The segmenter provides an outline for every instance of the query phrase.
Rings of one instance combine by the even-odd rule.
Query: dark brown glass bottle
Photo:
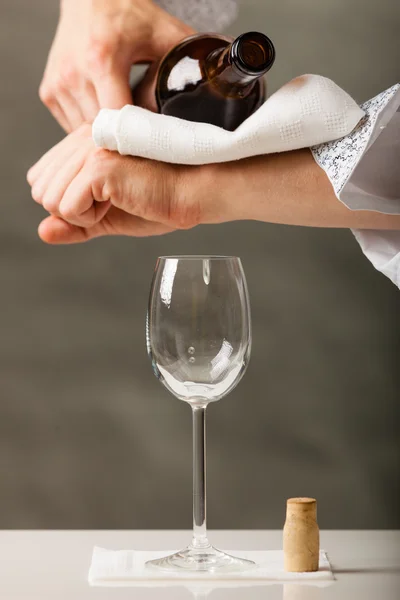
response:
[[[159,112],[192,121],[210,123],[228,130],[234,130],[261,105],[265,98],[265,83],[261,77],[272,67],[275,57],[274,47],[269,37],[257,32],[250,32],[240,35],[236,40],[215,34],[199,34],[187,38],[169,52],[160,63],[157,76],[156,97]]]

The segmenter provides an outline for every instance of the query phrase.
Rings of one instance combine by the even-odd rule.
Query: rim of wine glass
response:
[[[236,256],[222,255],[165,255],[157,257],[164,260],[168,259],[191,260],[240,260],[240,257]]]

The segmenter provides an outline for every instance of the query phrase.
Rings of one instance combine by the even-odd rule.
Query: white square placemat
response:
[[[318,572],[302,573],[288,573],[284,571],[282,550],[266,551],[228,551],[229,554],[250,560],[256,563],[256,567],[247,571],[221,573],[164,571],[146,568],[145,563],[150,560],[172,554],[176,551],[107,550],[96,546],[93,551],[88,578],[90,585],[128,585],[139,582],[146,583],[156,582],[197,580],[206,581],[245,582],[307,582],[307,583],[328,581],[334,579],[330,563],[325,551],[320,551],[319,568]]]

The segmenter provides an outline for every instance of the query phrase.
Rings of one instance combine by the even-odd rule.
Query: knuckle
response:
[[[110,56],[111,58],[115,51],[115,42],[112,38],[104,37],[98,38],[94,37],[90,42],[87,54],[87,64],[90,70],[102,73],[106,68],[109,62]]]
[[[42,203],[42,191],[40,187],[36,185],[32,187],[31,194],[32,198],[38,203]]]
[[[112,200],[114,204],[118,204],[119,192],[118,180],[114,177],[109,177],[107,179],[102,187],[102,191],[101,198],[105,201]]]
[[[112,198],[115,200],[118,192],[118,183],[115,174],[115,165],[116,159],[112,152],[97,147],[91,154],[89,161],[90,176],[93,189],[94,197],[105,201]]]
[[[56,213],[58,209],[57,203],[53,200],[55,199],[48,198],[44,196],[42,201],[42,205],[45,210],[50,213]]]
[[[75,88],[79,86],[80,79],[80,75],[78,70],[75,64],[68,60],[61,63],[59,76],[57,80],[57,86],[59,89],[70,88]]]
[[[79,138],[84,140],[88,140],[88,139],[92,140],[92,125],[87,122],[83,122],[78,128],[73,131],[71,135]]]
[[[61,93],[65,90],[66,86],[62,75],[61,72],[60,72],[55,79],[53,84],[52,87],[53,93],[53,97],[54,99]]]
[[[54,99],[54,93],[52,89],[49,84],[45,81],[43,81],[40,85],[38,93],[39,97],[43,104],[47,106],[51,104],[53,104],[52,103]]]
[[[34,182],[34,174],[32,169],[29,169],[26,175],[26,179],[28,183],[28,184],[32,186]]]
[[[61,203],[59,207],[59,212],[62,218],[63,218],[68,221],[73,219],[76,218],[76,211],[74,206],[70,204],[71,203],[65,204]]]
[[[106,150],[101,148],[97,148],[91,152],[88,161],[88,165],[90,170],[90,174],[93,180],[97,179],[108,171],[109,167],[110,158],[109,154],[111,154]]]

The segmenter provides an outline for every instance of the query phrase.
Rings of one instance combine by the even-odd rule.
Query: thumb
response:
[[[157,71],[160,63],[160,59],[172,48],[185,38],[196,33],[193,29],[180,21],[171,17],[172,23],[169,25],[164,22],[162,26],[155,26],[155,30],[153,42],[149,47],[147,60],[152,63],[149,67],[140,81],[135,86],[133,92],[133,102],[134,104],[147,109],[153,112],[158,112],[155,98],[156,78]]]
[[[103,220],[91,227],[87,228],[73,225],[56,216],[50,216],[43,220],[40,225],[38,230],[39,236],[44,242],[54,245],[81,243],[98,237],[114,235],[141,237],[145,237],[157,235],[162,235],[173,231],[173,229],[160,223],[148,221],[133,215],[130,215],[119,209],[112,207],[106,216]]]
[[[168,15],[161,8],[159,17],[155,20],[150,48],[150,55],[148,58],[151,60],[157,60],[161,58],[172,48],[185,38],[194,34],[195,30],[178,19],[169,15]]]

